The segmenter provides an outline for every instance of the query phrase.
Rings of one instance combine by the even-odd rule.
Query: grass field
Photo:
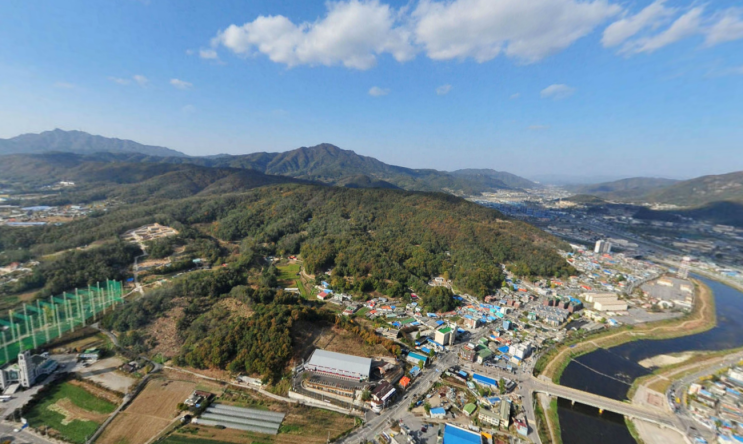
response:
[[[68,382],[64,382],[53,387],[45,393],[43,399],[29,410],[25,415],[31,427],[38,428],[45,426],[55,431],[61,438],[74,443],[84,443],[87,437],[93,434],[100,424],[116,409],[116,405],[108,401],[95,396],[81,387]]]
[[[285,287],[290,287],[295,285],[295,282],[298,278],[297,274],[299,273],[300,269],[300,264],[296,263],[287,263],[285,264],[277,265],[276,269],[277,268],[280,273],[278,279]]]

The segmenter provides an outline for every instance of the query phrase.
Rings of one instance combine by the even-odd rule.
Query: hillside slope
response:
[[[183,153],[164,147],[145,145],[132,141],[93,135],[80,131],[67,131],[57,129],[36,134],[24,134],[8,139],[0,139],[0,155],[17,154],[37,154],[51,152],[69,152],[81,154],[89,154],[101,152],[116,153],[141,153],[153,156],[172,157],[186,157]]]

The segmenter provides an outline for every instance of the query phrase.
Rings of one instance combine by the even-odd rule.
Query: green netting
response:
[[[108,281],[102,284],[82,290],[76,290],[76,295],[69,293],[36,301],[33,305],[25,305],[21,308],[9,312],[7,317],[0,319],[0,343],[3,347],[0,351],[0,365],[15,359],[18,353],[24,350],[37,348],[61,336],[66,332],[76,329],[87,324],[99,314],[123,301],[123,287],[120,281]]]

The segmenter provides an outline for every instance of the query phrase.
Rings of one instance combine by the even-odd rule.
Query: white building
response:
[[[509,351],[513,356],[518,358],[522,360],[529,356],[532,350],[532,347],[530,343],[522,343],[511,346]]]
[[[54,372],[58,367],[58,363],[54,360],[48,358],[48,354],[36,355],[31,355],[29,350],[19,354],[17,363],[6,366],[0,370],[0,387],[4,390],[14,384],[20,384],[23,388],[28,388],[34,385],[39,377],[48,375]]]
[[[627,303],[619,300],[613,301],[606,301],[596,302],[594,305],[594,309],[598,311],[609,311],[620,312],[627,311],[628,307]]]
[[[311,356],[309,360],[305,365],[306,370],[334,377],[361,381],[368,380],[370,373],[372,360],[367,358],[327,351],[328,350],[316,349]]]
[[[611,243],[605,240],[598,240],[595,245],[594,252],[598,254],[609,253],[611,252]]]

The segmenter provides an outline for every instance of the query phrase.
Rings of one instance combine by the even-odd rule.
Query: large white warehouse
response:
[[[366,358],[323,350],[317,348],[313,353],[308,361],[305,365],[306,370],[334,377],[359,381],[368,380],[370,374],[372,361],[370,358]]]

